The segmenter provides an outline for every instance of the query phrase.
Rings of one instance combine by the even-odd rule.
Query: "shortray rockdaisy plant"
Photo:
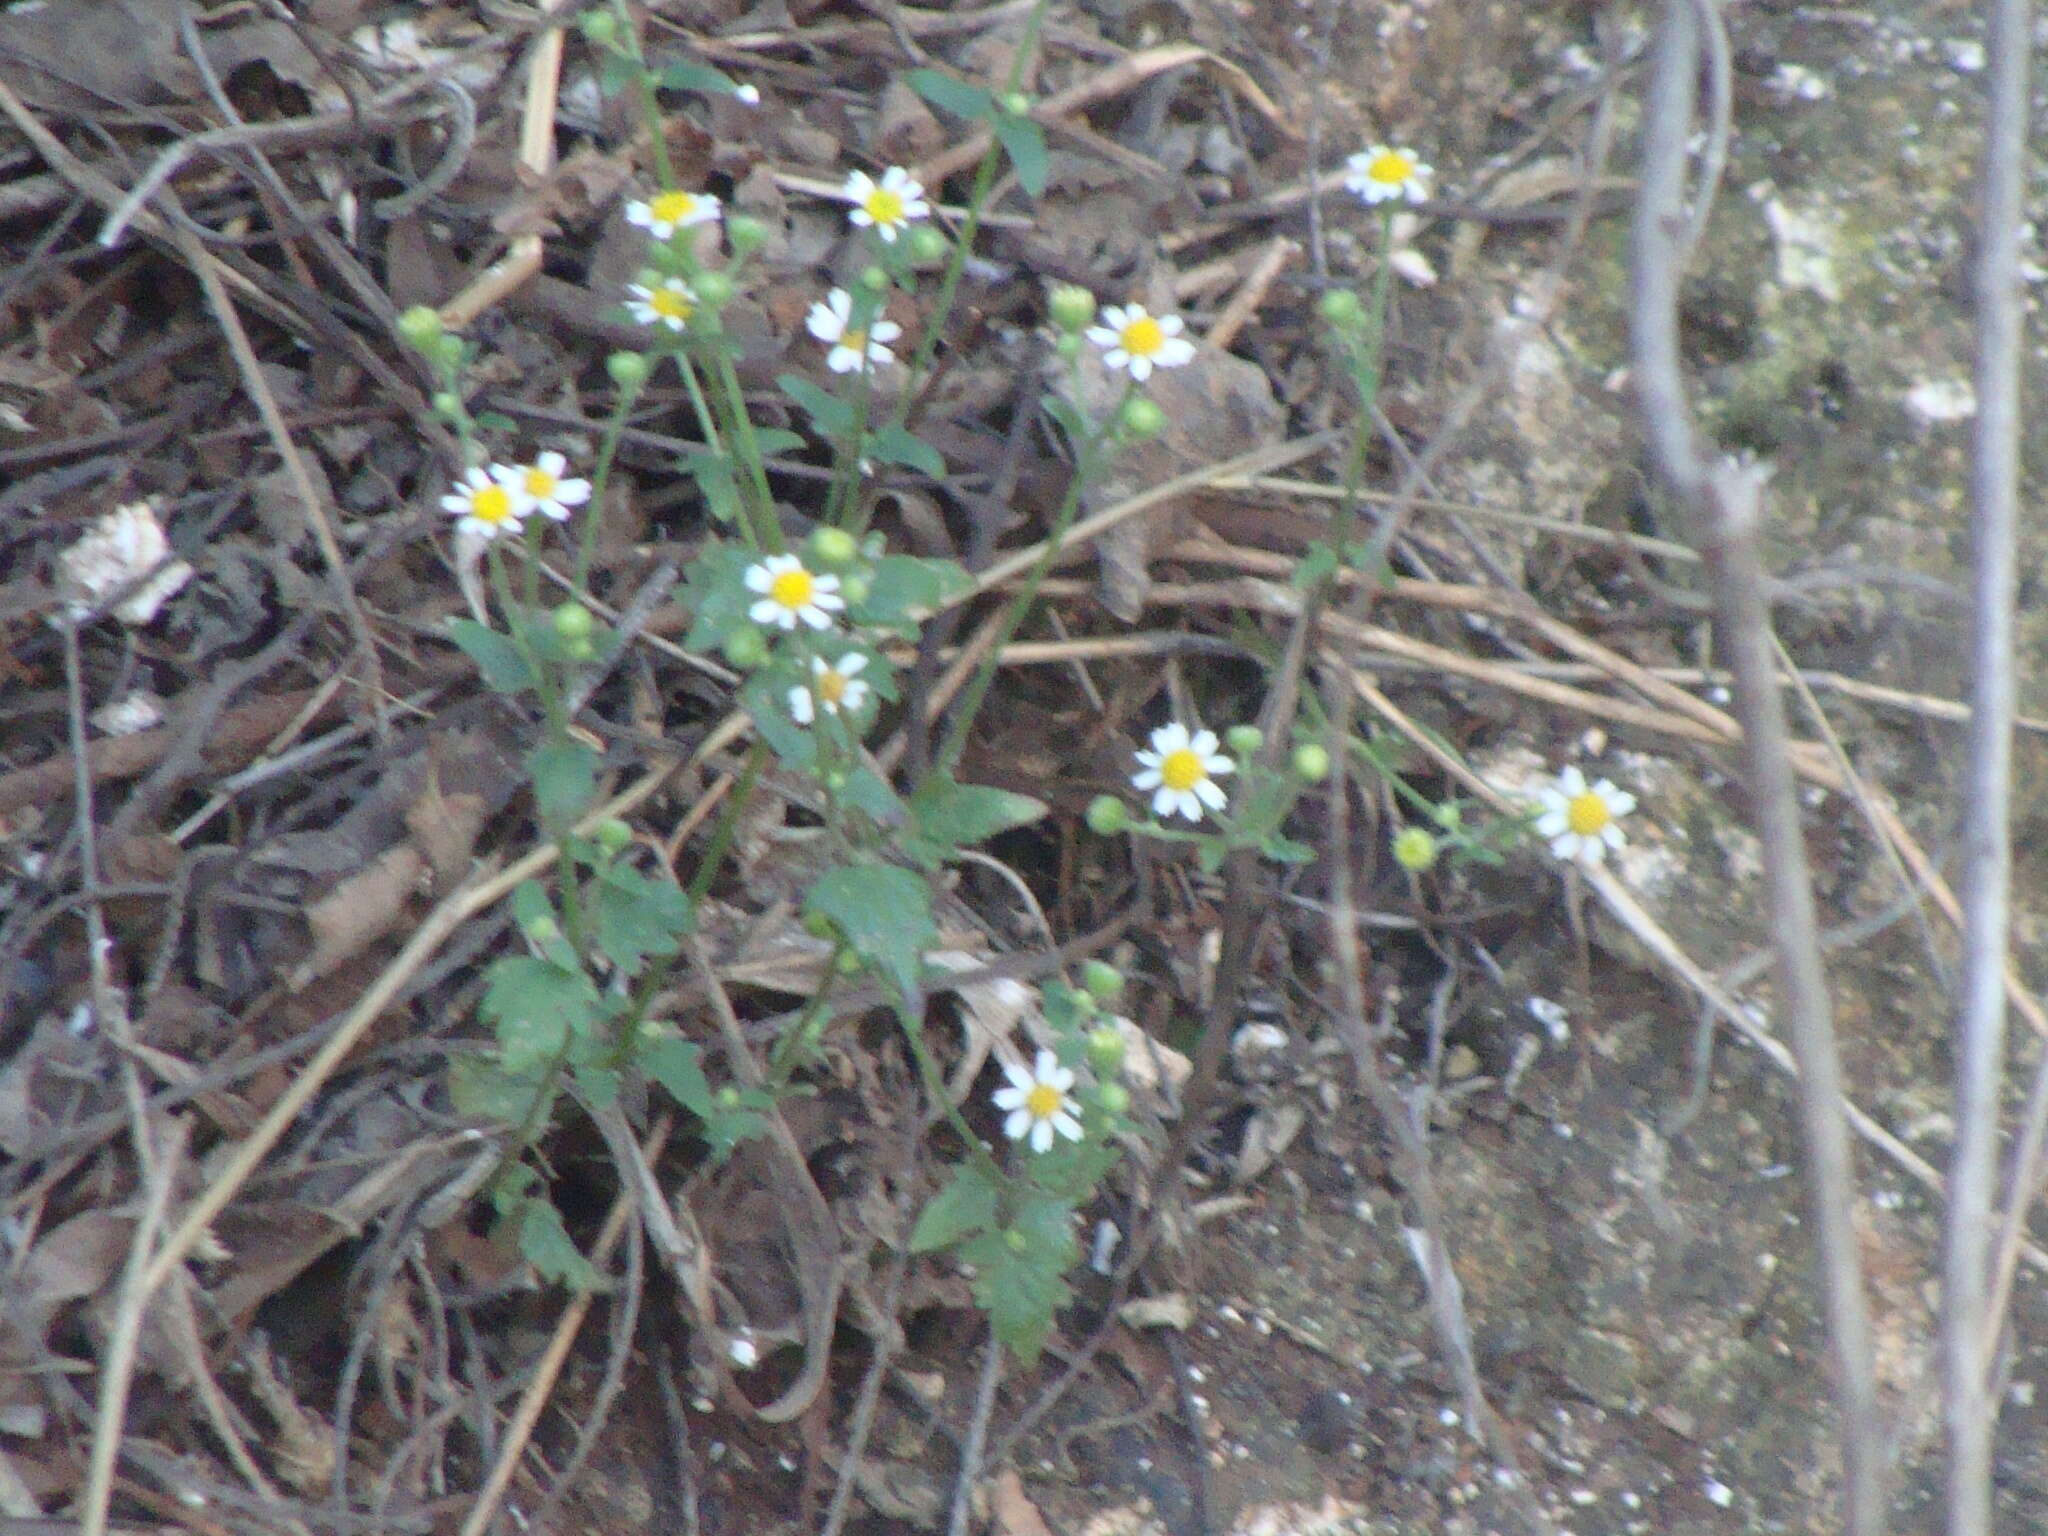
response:
[[[523,487],[520,470],[495,463],[488,467],[471,466],[452,492],[441,499],[442,508],[458,519],[458,531],[485,540],[518,532],[532,504]]]
[[[665,327],[676,332],[684,330],[699,304],[696,295],[685,281],[678,277],[668,277],[651,286],[637,283],[628,286],[627,310],[634,320],[644,325]]]
[[[800,725],[811,725],[820,711],[833,714],[859,711],[870,692],[868,683],[855,675],[867,667],[868,657],[858,652],[849,652],[832,663],[815,656],[810,659],[811,679],[808,686],[800,685],[791,688],[788,697],[791,714]]]
[[[1194,345],[1182,335],[1183,321],[1178,315],[1151,316],[1143,305],[1134,304],[1104,308],[1100,317],[1103,323],[1087,330],[1088,339],[1105,350],[1104,363],[1111,370],[1126,370],[1132,379],[1143,383],[1156,368],[1182,366],[1193,359]]]
[[[895,358],[887,343],[902,335],[900,325],[877,317],[863,330],[852,325],[852,296],[844,289],[832,288],[825,299],[813,304],[805,321],[810,334],[830,347],[826,363],[834,373],[849,373],[893,363]]]
[[[1417,203],[1427,200],[1432,169],[1411,150],[1376,144],[1362,152],[1350,156],[1346,162],[1345,187],[1370,205],[1396,199]]]
[[[886,169],[879,181],[862,171],[852,171],[843,187],[843,194],[851,203],[850,220],[855,226],[872,227],[883,242],[892,244],[911,221],[929,218],[930,206],[924,199],[924,187],[902,167],[893,166]]]
[[[773,555],[747,569],[745,576],[746,587],[760,596],[748,613],[754,623],[793,631],[800,623],[814,630],[824,631],[833,625],[832,613],[844,608],[837,577],[827,574],[813,574],[795,554]]]
[[[1185,725],[1175,722],[1152,731],[1150,749],[1135,753],[1142,770],[1133,777],[1134,788],[1152,793],[1152,809],[1156,816],[1180,815],[1193,822],[1201,819],[1204,809],[1220,812],[1226,805],[1226,793],[1214,780],[1235,771],[1234,761],[1218,753],[1219,739],[1213,731],[1201,730],[1191,734]]]
[[[654,239],[667,242],[677,231],[714,221],[719,217],[721,204],[717,197],[707,194],[671,190],[656,194],[647,200],[629,202],[626,211],[628,222],[647,229]]]
[[[1075,1073],[1061,1066],[1052,1050],[1041,1049],[1031,1070],[1015,1063],[1004,1066],[1009,1085],[996,1091],[992,1098],[996,1108],[1007,1112],[1003,1133],[1013,1141],[1027,1141],[1032,1151],[1042,1153],[1051,1149],[1056,1133],[1076,1142],[1083,1138],[1083,1128],[1071,1109]]]
[[[564,522],[571,516],[571,509],[587,502],[591,494],[591,484],[585,479],[567,477],[567,458],[558,451],[543,451],[533,462],[516,466],[514,473],[532,511],[557,522]]]
[[[1608,850],[1620,851],[1627,841],[1617,822],[1636,808],[1636,798],[1604,778],[1589,786],[1583,772],[1575,765],[1566,767],[1554,783],[1538,789],[1542,811],[1534,826],[1538,835],[1548,840],[1552,854],[1561,860],[1590,865],[1600,864]]]

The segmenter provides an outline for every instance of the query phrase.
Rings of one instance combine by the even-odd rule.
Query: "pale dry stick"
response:
[[[458,1536],[484,1536],[502,1501],[574,1343],[597,1295],[594,1290],[579,1290],[565,1306],[497,1447],[495,1459]],[[609,1208],[589,1256],[593,1265],[603,1267],[623,1234],[637,1204],[637,1191],[630,1180],[622,1180],[622,1187]],[[643,1161],[651,1166],[664,1150],[674,1122],[665,1111],[653,1126],[642,1149]]]
[[[345,616],[363,673],[362,684],[373,697],[381,692],[381,668],[374,638],[350,580],[348,564],[335,535],[323,501],[267,380],[223,279],[221,264],[182,223],[174,223],[169,236],[200,283],[210,308],[233,357],[244,388],[286,470],[303,519],[322,556],[338,607]],[[175,192],[167,187],[160,192],[166,207],[175,212],[182,211]]]
[[[1613,916],[1666,968],[1786,1075],[1797,1078],[1799,1069],[1789,1048],[1769,1031],[1707,971],[1692,960],[1613,873],[1598,867],[1580,870],[1580,876]],[[1478,800],[1505,817],[1520,817],[1528,812],[1476,775],[1461,759],[1413,721],[1362,672],[1352,672],[1352,686],[1369,706]],[[1938,1171],[1846,1096],[1841,1110],[1857,1134],[1938,1199],[1944,1186]],[[2048,1276],[2048,1250],[2022,1238],[2018,1250],[2038,1272]],[[1340,665],[1342,658],[1332,655],[1327,660]]]
[[[148,1279],[150,1249],[163,1226],[177,1178],[184,1166],[184,1156],[191,1127],[186,1117],[168,1118],[165,1138],[146,1176],[143,1205],[131,1242],[112,1325],[100,1367],[99,1399],[83,1497],[79,1507],[77,1536],[106,1536],[113,1484],[138,1349],[143,1318],[156,1287]]]
[[[1299,244],[1285,236],[1277,236],[1270,241],[1231,298],[1217,314],[1204,337],[1206,343],[1220,350],[1227,350],[1239,333],[1253,318],[1285,268],[1302,253]]]
[[[544,180],[554,167],[554,122],[564,49],[564,30],[558,26],[548,26],[536,39],[524,94],[519,144],[519,165],[538,180]],[[441,322],[451,330],[461,330],[540,271],[544,257],[544,240],[538,233],[515,236],[505,255],[485,269],[470,285],[440,308]],[[545,16],[560,11],[566,0],[538,0],[538,11]]]
[[[972,1413],[949,1514],[946,1536],[967,1536],[973,1508],[973,1495],[987,1441],[987,1433],[1002,1372],[1003,1346],[991,1328],[982,1367],[978,1377]]]
[[[1849,1536],[1881,1536],[1886,1524],[1886,1474],[1865,1278],[1854,1227],[1855,1169],[1844,1119],[1841,1072],[1783,705],[1768,640],[1771,620],[1760,546],[1763,472],[1709,453],[1694,429],[1681,371],[1677,321],[1680,272],[1707,195],[1689,215],[1686,204],[1686,158],[1694,123],[1702,28],[1718,31],[1721,19],[1713,0],[1667,0],[1657,34],[1645,102],[1639,193],[1631,240],[1630,322],[1639,408],[1651,460],[1666,489],[1686,511],[1689,538],[1705,557],[1719,646],[1731,669],[1754,814],[1763,848],[1765,894],[1779,955],[1779,996],[1800,1069],[1798,1103],[1823,1305],[1840,1417],[1838,1436],[1844,1471],[1844,1527]]]
[[[2028,128],[2031,7],[2027,0],[1992,0],[1986,7],[1987,106],[1974,285],[1976,414],[1973,422],[1969,482],[1972,517],[1972,717],[1963,793],[1964,950],[1956,1031],[1956,1124],[1944,1234],[1942,1330],[1942,1390],[1948,1449],[1946,1503],[1948,1536],[1986,1536],[1991,1526],[1993,1437],[1999,1406],[1986,1366],[2001,1326],[2001,1314],[1989,1309],[1993,1197],[2006,1052],[2006,986],[2010,930],[2012,742],[2016,698],[2015,661],[2021,352],[2024,325],[2020,262]],[[2012,1210],[2031,1206],[2034,1191],[2019,1183],[2024,1144],[2013,1161]],[[2039,1139],[2032,1123],[2022,1141]]]
[[[1330,941],[1339,994],[1338,1033],[1351,1055],[1357,1082],[1374,1104],[1395,1150],[1395,1171],[1419,1225],[1403,1229],[1425,1285],[1438,1344],[1463,1400],[1467,1429],[1486,1448],[1500,1470],[1513,1472],[1513,1490],[1534,1510],[1513,1445],[1480,1380],[1467,1317],[1446,1234],[1447,1221],[1435,1179],[1427,1138],[1427,1090],[1411,1105],[1388,1078],[1368,1019],[1364,983],[1367,961],[1359,941],[1350,828],[1350,764],[1339,769],[1329,803]],[[1350,739],[1353,695],[1341,680],[1355,673],[1342,665],[1324,676],[1323,686],[1329,695],[1330,737],[1340,743]],[[1538,1511],[1539,1528],[1550,1528]]]
[[[911,1259],[907,1248],[894,1248],[881,1305],[881,1316],[890,1320],[893,1327],[875,1340],[874,1351],[857,1396],[849,1422],[846,1448],[841,1461],[840,1474],[820,1536],[840,1536],[850,1512],[857,1485],[857,1473],[872,1427],[873,1419],[890,1362],[900,1339],[900,1329],[894,1328],[902,1285]]]
[[[522,882],[546,871],[556,860],[559,845],[549,841],[498,872],[480,874],[439,903],[365,991],[321,1050],[307,1062],[256,1128],[219,1167],[152,1262],[144,1278],[152,1292],[187,1255],[304,1109],[361,1041],[364,1034],[407,982],[466,921],[503,899]],[[727,717],[686,757],[652,769],[627,789],[586,816],[574,829],[579,836],[590,836],[603,820],[624,816],[659,792],[672,778],[742,738],[751,727],[747,717],[737,713]]]
[[[1041,122],[1050,122],[1123,94],[1159,74],[1197,64],[1216,76],[1287,139],[1298,139],[1298,132],[1245,70],[1201,47],[1190,44],[1166,44],[1125,56],[1099,73],[1034,103],[1030,116]],[[926,187],[939,187],[948,177],[981,161],[992,140],[991,130],[981,125],[956,144],[921,163],[913,174]]]
[[[1062,551],[1082,545],[1108,529],[1173,498],[1233,476],[1257,474],[1312,457],[1340,441],[1341,433],[1323,430],[1303,438],[1270,445],[1179,475],[1074,522],[1060,541]],[[945,602],[938,611],[959,605],[1030,570],[1043,554],[1043,541],[1005,555],[976,575],[970,588]]]
[[[780,29],[712,37],[692,37],[692,42],[710,56],[721,53],[746,55],[794,47],[813,48],[876,36],[884,29],[877,21],[830,22],[802,29]],[[898,10],[897,19],[906,33],[917,38],[958,36],[985,30],[1027,16],[1042,0],[1006,0],[979,10],[950,12],[927,8]]]

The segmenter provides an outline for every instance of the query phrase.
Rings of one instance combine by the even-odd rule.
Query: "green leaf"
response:
[[[944,774],[932,774],[909,799],[909,807],[919,833],[941,860],[959,848],[976,845],[1003,831],[1033,822],[1047,813],[1047,804],[1031,797],[988,786],[958,784]]]
[[[559,1213],[547,1198],[537,1195],[522,1202],[517,1219],[518,1246],[522,1255],[543,1279],[578,1289],[592,1289],[601,1278],[567,1233]]]
[[[648,956],[676,954],[682,936],[690,931],[693,913],[687,894],[675,882],[647,875],[629,866],[616,864],[607,867],[596,882],[595,923],[597,944],[623,974],[637,976]]]
[[[706,450],[695,450],[680,456],[679,468],[695,480],[713,518],[722,523],[733,524],[739,516],[741,503],[730,455]]]
[[[524,1123],[535,1109],[536,1095],[553,1091],[538,1075],[509,1073],[485,1057],[460,1054],[451,1060],[448,1073],[449,1091],[457,1112],[465,1117],[514,1126]],[[546,1115],[533,1117],[544,1125]]]
[[[682,1107],[702,1119],[715,1112],[713,1093],[701,1067],[701,1049],[670,1029],[666,1029],[652,1039],[643,1034],[634,1055],[643,1070],[666,1090]]]
[[[711,95],[731,96],[738,91],[738,83],[717,69],[697,63],[677,62],[663,69],[658,78],[660,86],[665,89]]]
[[[855,624],[889,628],[909,639],[915,637],[919,623],[957,594],[966,591],[972,583],[964,570],[954,561],[890,554],[875,562],[867,594],[860,603],[849,605],[849,619]]]
[[[869,438],[867,446],[869,456],[881,462],[908,466],[934,479],[944,479],[946,474],[945,461],[936,450],[906,429],[898,427],[887,427],[875,433]]]
[[[641,77],[646,72],[636,60],[621,54],[611,54],[606,57],[601,68],[600,81],[601,92],[606,96],[616,95],[628,84]]]
[[[574,1069],[574,1078],[591,1106],[598,1109],[606,1108],[617,1100],[624,1079],[616,1067],[595,1063],[584,1063]]]
[[[1023,188],[1034,199],[1043,196],[1050,164],[1042,127],[1031,118],[1000,111],[992,119],[993,131],[1010,159]]]
[[[526,880],[514,889],[512,904],[514,918],[530,943],[534,943],[546,959],[566,971],[576,971],[581,967],[576,952],[561,930],[559,915],[542,885],[536,880]],[[546,924],[554,925],[554,934],[537,942],[534,936],[537,931],[546,934]]]
[[[532,689],[538,681],[526,658],[509,636],[471,620],[457,619],[448,623],[449,636],[475,663],[486,685],[494,691],[505,694],[515,694]]]
[[[957,117],[973,120],[988,117],[992,113],[993,98],[990,90],[956,79],[933,69],[917,69],[906,75],[907,83],[921,96],[933,105]]]
[[[937,942],[937,927],[932,914],[930,889],[922,876],[894,865],[851,865],[827,872],[812,889],[804,909],[832,922],[859,956],[891,977],[906,997],[916,995],[923,951]]]
[[[757,428],[755,433],[756,447],[763,458],[767,459],[805,447],[805,439],[799,434],[784,428]]]
[[[1260,850],[1263,856],[1280,863],[1303,864],[1313,862],[1317,851],[1311,846],[1278,834],[1274,834],[1262,840]]]
[[[686,649],[702,652],[717,649],[736,628],[751,623],[748,614],[756,597],[745,585],[745,574],[754,559],[741,545],[721,542],[707,545],[691,562],[677,597],[694,618],[684,642]]]
[[[741,701],[753,718],[761,738],[786,766],[809,773],[817,767],[817,747],[809,729],[797,723],[788,712],[788,691],[794,685],[795,673],[784,667],[768,667],[752,676],[741,689]]]
[[[972,1238],[959,1249],[962,1258],[977,1267],[972,1287],[977,1303],[988,1314],[995,1336],[1027,1365],[1034,1364],[1056,1314],[1072,1295],[1064,1277],[1079,1257],[1066,1205],[1042,1199],[1026,1204],[1009,1227]]]
[[[594,986],[586,975],[557,966],[537,956],[509,956],[492,963],[480,1012],[494,1023],[500,1046],[500,1067],[509,1074],[537,1073],[549,1067],[563,1050],[571,1036],[589,1033],[601,1004]]]
[[[553,828],[567,825],[585,812],[596,799],[599,753],[579,741],[555,741],[537,746],[527,754],[526,764],[543,822]]]
[[[957,1167],[952,1182],[925,1206],[908,1241],[912,1253],[928,1252],[951,1246],[967,1236],[992,1228],[997,1219],[1002,1189],[990,1181],[979,1162],[969,1161]]]
[[[793,374],[785,374],[778,377],[778,385],[812,420],[821,435],[833,439],[842,438],[852,430],[856,419],[855,408],[809,380]]]
[[[848,774],[845,785],[839,792],[839,803],[859,811],[882,828],[901,828],[907,820],[904,803],[887,782],[865,766],[856,766]]]
[[[1093,427],[1088,417],[1075,402],[1058,395],[1048,395],[1043,402],[1046,412],[1064,432],[1070,445],[1077,450],[1093,436]]]

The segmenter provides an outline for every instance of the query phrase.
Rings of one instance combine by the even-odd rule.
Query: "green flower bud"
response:
[[[714,1096],[715,1103],[721,1109],[729,1112],[738,1110],[742,1104],[742,1093],[736,1086],[728,1084],[718,1089]]]
[[[841,977],[850,977],[858,975],[864,968],[865,960],[856,952],[849,948],[838,951],[834,961],[834,969]]]
[[[633,834],[630,825],[620,818],[612,817],[601,821],[593,833],[599,846],[606,854],[615,856],[624,851],[632,842]]]
[[[730,275],[722,270],[708,269],[697,274],[692,282],[692,286],[702,306],[709,311],[716,312],[730,302],[736,291],[736,285]]]
[[[1405,869],[1415,873],[1421,873],[1433,867],[1438,857],[1438,843],[1433,834],[1420,826],[1411,826],[1396,835],[1392,842],[1392,852],[1397,863]]]
[[[1263,732],[1255,725],[1241,724],[1229,728],[1224,734],[1224,740],[1231,752],[1241,759],[1249,758],[1260,750],[1264,742]]]
[[[397,326],[400,336],[415,349],[426,354],[443,333],[443,324],[438,311],[428,305],[409,307],[398,319]]]
[[[529,939],[536,945],[543,946],[553,944],[562,938],[562,931],[554,918],[543,915],[526,925],[525,931]]]
[[[769,647],[766,639],[756,627],[746,626],[734,630],[725,637],[722,648],[727,659],[734,667],[742,671],[751,671],[766,663],[769,655]]]
[[[1031,1245],[1031,1241],[1026,1233],[1016,1228],[1008,1228],[1004,1234],[1005,1242],[1011,1251],[1020,1255],[1029,1252]]]
[[[1083,337],[1077,333],[1063,333],[1056,338],[1054,344],[1054,352],[1062,361],[1071,362],[1079,356],[1083,349]]]
[[[872,584],[870,575],[863,571],[854,571],[840,576],[840,594],[850,606],[857,607],[865,603],[871,594]]]
[[[465,361],[465,343],[459,334],[443,331],[424,352],[442,371],[453,371],[459,369]]]
[[[1121,1081],[1108,1081],[1099,1085],[1097,1092],[1099,1105],[1108,1115],[1119,1118],[1128,1113],[1131,1101],[1129,1090]]]
[[[831,919],[816,911],[809,911],[804,914],[801,921],[804,929],[813,938],[830,941],[837,937],[837,928]]]
[[[1126,1056],[1127,1047],[1121,1030],[1113,1024],[1102,1024],[1090,1032],[1086,1047],[1088,1063],[1098,1076],[1107,1079],[1114,1077],[1121,1069]]]
[[[745,256],[761,248],[769,238],[769,227],[761,220],[750,215],[734,213],[725,219],[726,236],[735,255]]]
[[[879,265],[868,265],[859,275],[857,281],[860,287],[873,294],[887,294],[892,284],[892,280],[886,269]]]
[[[821,775],[821,781],[826,789],[835,796],[844,792],[850,779],[848,771],[842,767],[834,767],[824,771]]]
[[[907,238],[909,255],[912,265],[920,270],[930,270],[942,266],[951,253],[951,244],[943,232],[926,224],[919,224],[912,228]]]
[[[1460,806],[1454,801],[1446,801],[1436,806],[1432,813],[1433,818],[1440,827],[1449,832],[1456,832],[1462,828],[1462,812]]]
[[[1321,743],[1310,742],[1297,745],[1292,754],[1292,768],[1298,777],[1309,783],[1321,783],[1329,774],[1332,766],[1329,752]]]
[[[814,565],[832,571],[844,571],[859,558],[860,550],[856,539],[843,529],[823,526],[813,530],[807,542]]]
[[[1082,986],[1098,1002],[1113,1003],[1123,992],[1125,980],[1121,972],[1108,963],[1099,959],[1090,959],[1083,967]]]
[[[1165,413],[1157,403],[1144,395],[1132,395],[1123,402],[1119,412],[1118,424],[1125,435],[1133,439],[1148,439],[1157,435],[1165,426]]]
[[[606,369],[614,384],[622,390],[637,393],[647,382],[652,372],[653,362],[646,354],[628,351],[610,353],[606,360]]]
[[[1363,305],[1357,294],[1349,289],[1334,289],[1325,293],[1317,305],[1323,319],[1335,329],[1346,332],[1356,330],[1363,322]]]
[[[617,16],[607,9],[594,9],[584,13],[579,19],[579,25],[585,38],[592,44],[601,48],[609,48],[616,42],[618,27]]]
[[[1063,332],[1076,333],[1086,328],[1094,319],[1097,307],[1094,295],[1086,289],[1075,285],[1062,284],[1052,289],[1047,300],[1048,316],[1055,328]]]
[[[572,639],[566,639],[561,642],[563,654],[567,660],[580,663],[594,660],[598,653],[594,642],[588,635]]]
[[[463,412],[462,401],[456,393],[449,391],[440,391],[433,395],[430,402],[437,415],[450,420],[459,419]]]
[[[1014,117],[1023,117],[1029,115],[1032,105],[1030,98],[1024,92],[1014,91],[1003,94],[997,103],[1003,112]]]
[[[572,600],[561,603],[553,612],[552,622],[555,633],[565,643],[573,644],[579,640],[588,641],[595,631],[595,620],[590,611],[579,602]]]
[[[1103,795],[1095,798],[1088,807],[1086,813],[1087,826],[1099,835],[1114,835],[1125,830],[1129,824],[1129,810],[1122,800],[1110,795]]]

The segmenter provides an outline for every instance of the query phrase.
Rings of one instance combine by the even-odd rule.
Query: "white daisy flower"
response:
[[[1544,809],[1535,824],[1536,833],[1548,840],[1554,857],[1593,866],[1601,863],[1608,849],[1619,851],[1627,841],[1617,822],[1636,808],[1637,798],[1603,778],[1589,787],[1583,772],[1575,765],[1565,768],[1554,785],[1543,786],[1537,793]]]
[[[526,496],[518,469],[495,463],[487,468],[472,466],[450,494],[441,499],[442,508],[458,519],[458,530],[483,540],[518,532],[531,506]]]
[[[626,308],[636,321],[645,325],[661,325],[679,333],[684,329],[696,309],[698,300],[688,284],[678,277],[668,277],[653,287],[637,284],[629,285]]]
[[[1052,1148],[1055,1132],[1073,1141],[1082,1140],[1083,1128],[1069,1107],[1076,1074],[1060,1065],[1053,1051],[1040,1049],[1033,1070],[1014,1064],[1004,1067],[1010,1086],[996,1090],[992,1100],[997,1108],[1007,1112],[1003,1133],[1012,1140],[1027,1140],[1033,1152],[1042,1153]]]
[[[758,624],[794,631],[799,622],[817,631],[832,627],[831,612],[843,609],[846,603],[839,593],[839,579],[832,575],[810,573],[795,554],[772,555],[745,571],[746,587],[763,596],[750,608],[749,617]]]
[[[1182,335],[1183,321],[1178,315],[1151,316],[1141,304],[1105,308],[1100,316],[1104,324],[1088,329],[1087,338],[1105,350],[1104,365],[1111,370],[1125,369],[1133,379],[1142,382],[1149,378],[1155,367],[1178,367],[1192,360],[1195,347]]]
[[[1411,150],[1377,144],[1360,153],[1350,156],[1346,162],[1345,187],[1371,205],[1399,198],[1414,204],[1427,200],[1432,169]]]
[[[1190,820],[1201,820],[1204,808],[1220,812],[1227,802],[1225,793],[1214,778],[1234,772],[1235,763],[1217,752],[1219,742],[1215,732],[1204,730],[1191,734],[1185,726],[1177,722],[1156,729],[1151,736],[1151,749],[1135,753],[1142,770],[1131,781],[1139,791],[1153,791],[1152,808],[1155,816],[1181,815]]]
[[[513,471],[532,511],[558,522],[566,521],[571,514],[571,509],[588,501],[592,489],[589,481],[579,478],[564,478],[568,463],[561,452],[547,451],[540,454],[534,462],[513,467]]]
[[[627,222],[648,229],[654,239],[664,241],[670,240],[677,231],[714,221],[720,217],[721,206],[718,198],[709,194],[678,191],[664,191],[645,201],[629,201],[626,211]]]
[[[902,335],[900,325],[877,317],[864,331],[852,325],[852,298],[845,289],[833,288],[825,300],[813,304],[805,322],[811,335],[829,345],[828,366],[834,373],[848,373],[895,362],[894,354],[886,344]]]
[[[903,167],[893,166],[886,169],[879,182],[862,171],[851,172],[841,192],[852,204],[849,218],[854,225],[873,228],[885,243],[893,243],[909,222],[929,218],[930,208],[924,197],[924,188]]]
[[[850,652],[831,664],[816,655],[810,661],[812,676],[809,686],[795,686],[789,690],[788,700],[792,716],[800,725],[812,724],[820,707],[827,713],[854,712],[863,706],[870,691],[868,683],[855,676],[868,664],[868,657],[858,652]]]

